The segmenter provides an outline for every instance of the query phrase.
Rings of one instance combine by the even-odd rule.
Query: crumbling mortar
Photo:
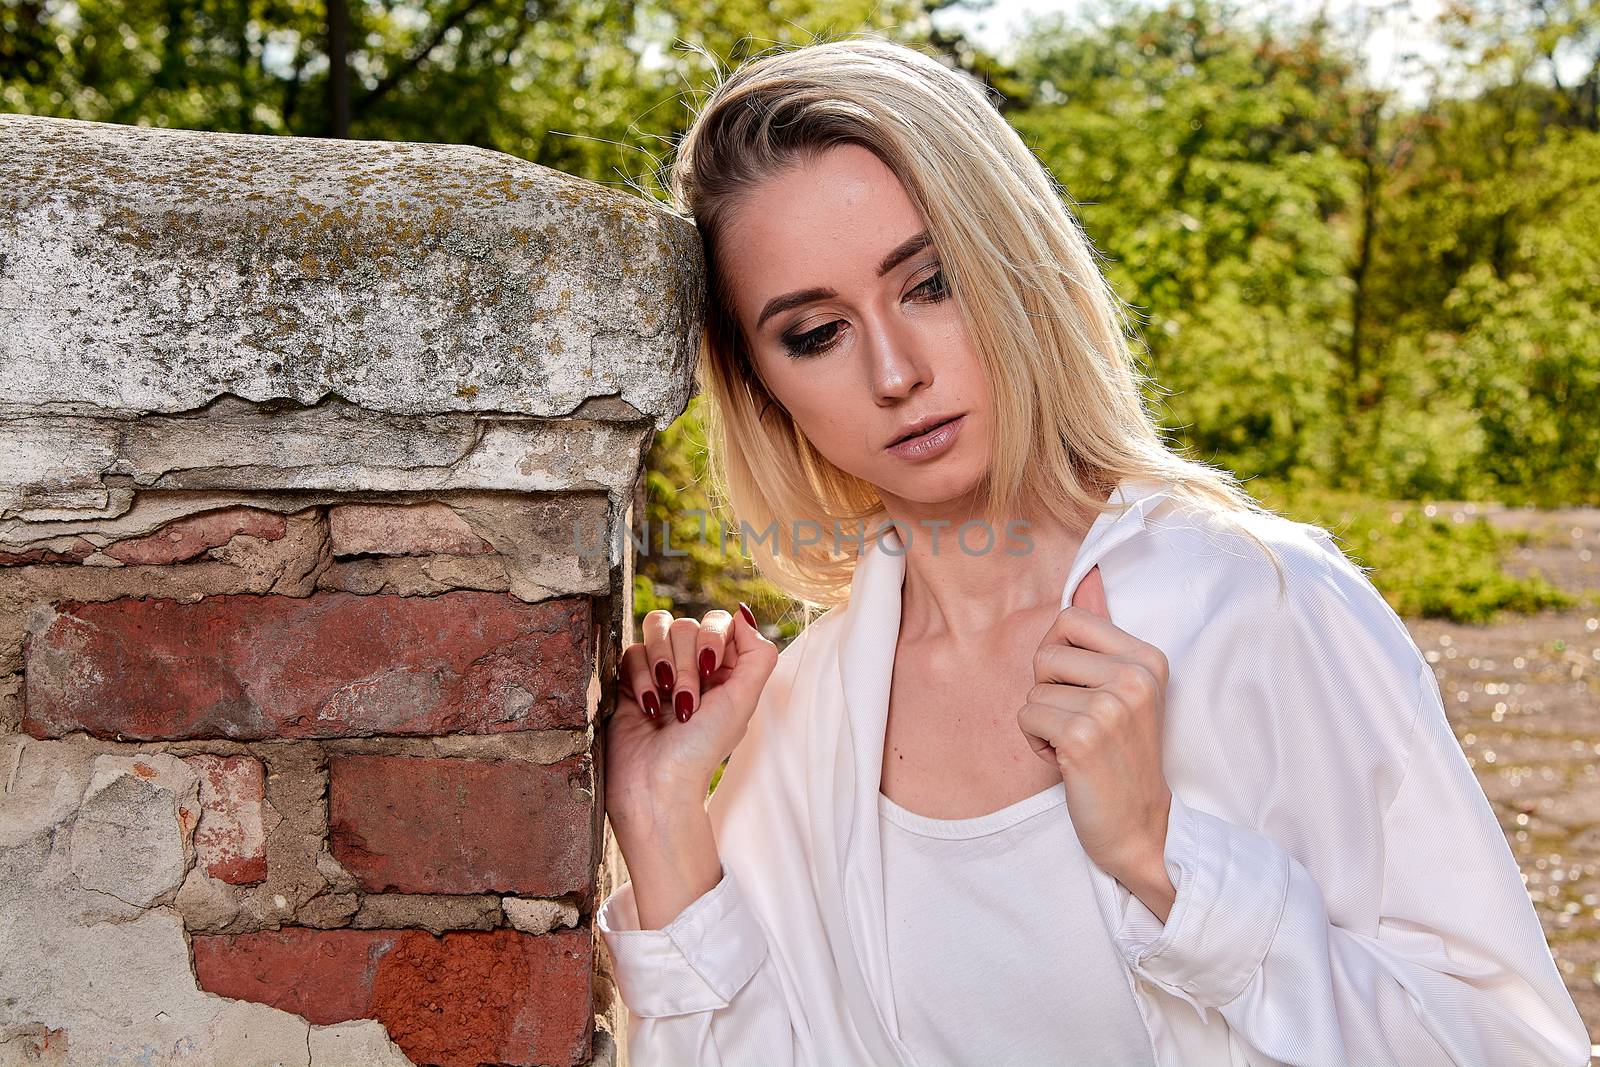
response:
[[[550,490],[443,488],[320,490],[264,490],[252,488],[197,489],[188,487],[147,487],[140,498],[180,498],[187,496],[212,498],[204,506],[170,515],[154,525],[109,534],[92,526],[93,520],[61,519],[22,524],[37,527],[37,535],[24,541],[4,541],[0,547],[9,552],[26,552],[66,538],[82,538],[100,549],[118,542],[152,534],[172,523],[236,506],[272,511],[291,519],[306,512],[350,504],[379,504],[400,506],[441,502],[464,519],[503,556],[515,556],[516,544],[503,545],[494,539],[500,530],[479,530],[469,517],[477,510],[536,497],[557,502],[590,494],[606,494],[608,523],[614,524],[618,517],[610,486],[589,480]],[[18,564],[0,570],[0,575],[51,567],[56,574],[85,565],[82,561]],[[171,570],[207,560],[193,560],[164,564],[128,564],[109,558],[105,568],[129,571],[152,567]],[[388,560],[379,554],[360,553],[337,558],[348,561],[371,555]],[[432,558],[454,560],[464,558],[438,552]],[[275,475],[294,468],[280,467],[263,471]],[[230,466],[230,473],[250,469]],[[210,554],[225,546],[213,546],[206,551]],[[408,466],[408,470],[428,469]]]

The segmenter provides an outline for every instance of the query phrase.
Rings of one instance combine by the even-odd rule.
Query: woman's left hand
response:
[[[1162,727],[1169,666],[1163,652],[1112,624],[1098,566],[1092,567],[1042,640],[1034,658],[1035,683],[1017,720],[1038,756],[1058,766],[1065,780],[1068,809],[1080,842],[1090,859],[1142,897],[1141,888],[1164,896],[1160,882],[1170,886],[1162,861],[1171,794],[1162,769]]]

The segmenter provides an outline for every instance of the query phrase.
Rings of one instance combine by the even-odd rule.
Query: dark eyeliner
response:
[[[816,354],[825,343],[817,337],[833,326],[832,322],[801,335],[783,335],[782,342],[791,355],[802,357]]]
[[[819,354],[830,346],[831,337],[825,341],[819,337],[832,328],[836,334],[835,323],[831,322],[803,334],[786,334],[781,337],[781,342],[792,356],[803,358]],[[927,292],[931,297],[924,302],[933,303],[941,302],[949,297],[950,291],[944,279],[944,273],[941,267],[912,290],[912,294]]]
[[[912,292],[917,292],[926,289],[930,292],[937,292],[931,302],[941,301],[950,295],[950,291],[944,277],[942,268],[931,275],[916,287]],[[936,279],[940,284],[932,289],[928,289]]]

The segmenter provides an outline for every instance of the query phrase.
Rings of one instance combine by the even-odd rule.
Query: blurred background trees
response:
[[[1600,503],[1600,14],[1593,0],[1447,0],[1431,30],[1443,44],[1420,104],[1368,78],[1355,34],[1319,15],[1298,18],[1226,0],[1103,0],[1031,25],[1004,62],[952,27],[945,0],[656,0],[0,0],[0,110],[126,123],[254,133],[478,144],[642,195],[663,197],[657,174],[715,71],[769,46],[868,29],[940,53],[990,84],[1006,116],[1060,182],[1126,303],[1171,441],[1196,458],[1235,470],[1269,506],[1334,529],[1361,559],[1407,577],[1384,588],[1398,609],[1467,618],[1561,601],[1539,582],[1493,581],[1495,544],[1406,506],[1424,498],[1542,505]],[[693,509],[707,509],[699,402],[652,449],[645,518],[673,524],[683,557],[641,556],[637,605],[695,612],[745,599],[790,634],[799,618],[738,556],[701,543]]]

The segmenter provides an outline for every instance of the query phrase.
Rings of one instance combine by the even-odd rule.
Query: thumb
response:
[[[734,613],[731,634],[738,657],[726,679],[717,687],[746,715],[753,713],[766,682],[777,662],[778,651],[775,645],[764,637],[756,627],[751,625],[742,611]]]
[[[1099,565],[1095,564],[1080,582],[1075,590],[1071,599],[1071,606],[1085,608],[1108,620],[1111,618]]]

